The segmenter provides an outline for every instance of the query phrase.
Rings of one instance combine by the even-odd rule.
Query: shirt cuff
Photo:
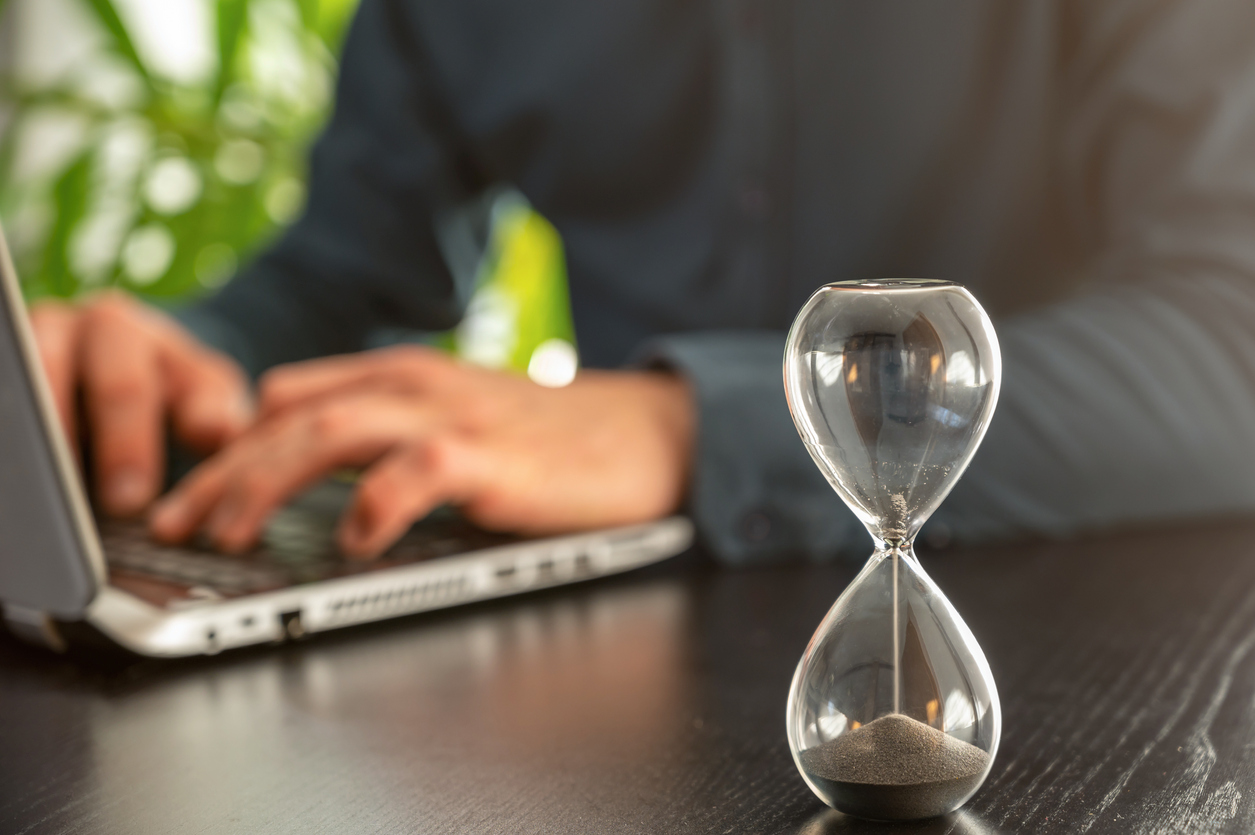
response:
[[[781,377],[785,334],[760,332],[706,332],[659,337],[637,352],[635,365],[670,369],[685,376],[695,392],[698,419],[688,507],[703,545],[724,563],[742,565],[801,558],[827,562],[847,555],[864,556],[871,551],[870,537],[821,474],[806,451],[789,414]]]

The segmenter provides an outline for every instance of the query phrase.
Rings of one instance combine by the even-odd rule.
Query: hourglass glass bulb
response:
[[[1000,736],[1000,706],[989,666],[968,627],[914,559],[913,537],[953,487],[979,445],[992,416],[1000,385],[1001,365],[997,339],[987,315],[965,287],[926,279],[832,283],[819,289],[801,309],[787,340],[784,372],[789,408],[808,451],[831,485],[871,533],[876,547],[866,567],[837,600],[809,643],[794,676],[787,711],[788,739],[800,772],[819,797],[841,811],[869,818],[908,819],[943,814],[965,803],[988,775]]]

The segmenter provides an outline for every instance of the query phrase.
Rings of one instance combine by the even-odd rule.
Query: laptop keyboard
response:
[[[438,510],[412,528],[400,541],[375,561],[356,561],[342,557],[335,546],[334,532],[338,517],[336,503],[305,502],[281,509],[268,525],[260,545],[248,554],[237,556],[222,555],[203,547],[166,546],[150,540],[144,523],[102,520],[98,524],[107,562],[111,569],[147,576],[189,587],[202,587],[227,596],[255,593],[383,569],[477,550],[518,541],[518,537],[482,531],[449,510]]]
[[[245,594],[285,587],[291,584],[286,574],[250,559],[237,559],[187,548],[163,546],[153,542],[142,524],[109,522],[102,525],[101,536],[108,563],[111,568],[152,576],[189,586],[204,586],[229,595]]]

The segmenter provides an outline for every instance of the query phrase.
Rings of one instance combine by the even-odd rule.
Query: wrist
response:
[[[675,512],[684,502],[692,475],[697,419],[696,398],[688,379],[669,370],[617,371],[581,370],[570,390],[589,408],[583,413],[608,428],[611,424],[617,454],[627,456],[629,469],[638,471],[646,488],[634,495],[640,519],[655,518]]]
[[[661,440],[668,451],[668,457],[674,467],[670,481],[673,493],[670,505],[671,512],[678,509],[687,493],[690,481],[697,420],[696,400],[690,382],[680,374],[664,370],[652,370],[636,373],[650,393],[651,412]]]

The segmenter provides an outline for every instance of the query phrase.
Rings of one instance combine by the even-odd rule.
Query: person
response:
[[[1000,410],[971,468],[925,532],[934,541],[976,542],[1255,509],[1255,76],[1255,5],[1217,0],[1107,5],[963,0],[947,3],[729,0],[714,4],[651,0],[508,2],[497,0],[363,0],[345,48],[334,116],[313,153],[309,207],[282,239],[218,295],[169,317],[113,293],[79,305],[40,304],[32,317],[63,420],[90,426],[101,505],[114,514],[140,514],[158,497],[164,427],[211,456],[150,510],[154,535],[175,542],[201,531],[227,552],[249,548],[268,515],[296,491],[340,467],[365,468],[338,535],[347,554],[372,557],[435,505],[452,502],[487,527],[536,532],[626,523],[687,509],[708,549],[728,563],[866,552],[866,535],[808,459],[787,412],[780,380],[784,331],[809,292],[829,280],[905,276],[951,279],[969,286],[995,315],[1005,358]],[[569,387],[551,390],[414,346],[362,351],[379,326],[440,330],[457,323],[467,293],[441,253],[441,226],[499,184],[515,186],[563,234],[578,342],[586,368]],[[80,385],[87,409],[73,411]]]

